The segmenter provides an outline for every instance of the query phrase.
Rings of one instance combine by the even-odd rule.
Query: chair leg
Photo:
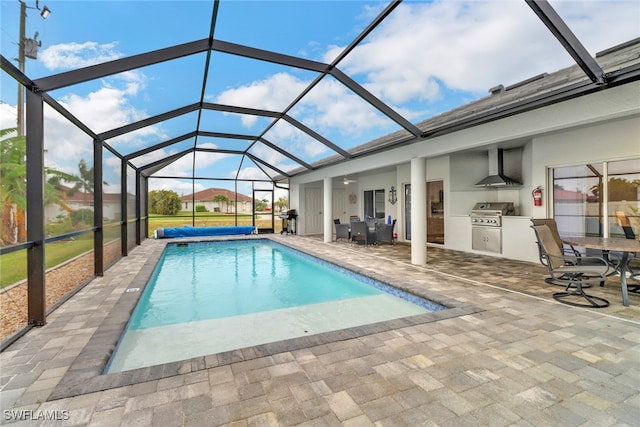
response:
[[[580,280],[572,280],[566,287],[564,292],[553,293],[553,298],[562,303],[569,305],[581,307],[588,307],[603,308],[609,306],[609,301],[605,299],[591,295],[586,294],[583,290],[583,286]],[[581,297],[587,300],[590,304],[583,304],[567,300],[567,299],[572,297]],[[569,291],[570,287],[574,290]]]

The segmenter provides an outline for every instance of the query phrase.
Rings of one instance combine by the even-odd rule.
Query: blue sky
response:
[[[399,7],[337,67],[414,123],[488,94],[488,89],[498,84],[509,85],[543,72],[552,72],[573,64],[572,60],[523,1],[455,1],[433,2],[407,1]],[[40,1],[39,7],[46,5],[53,11],[46,21],[40,18],[35,1],[28,1],[27,38],[37,33],[42,43],[37,60],[27,59],[26,74],[35,79],[77,68],[208,37],[213,4],[209,1]],[[372,1],[221,1],[214,35],[215,39],[330,63],[388,3]],[[199,101],[205,60],[203,53],[54,91],[50,94],[97,133]],[[315,78],[315,73],[213,52],[204,101],[271,110],[282,110]],[[289,114],[346,150],[400,128],[332,78],[326,78]],[[640,35],[640,7],[636,1],[554,1],[550,2],[592,54]],[[80,159],[91,160],[91,140],[48,110],[45,121],[48,164],[74,173]],[[194,130],[195,113],[147,128],[134,134],[106,142],[126,154]],[[310,163],[334,153],[286,123],[278,123],[264,137]],[[211,112],[204,114],[202,130],[259,135],[268,121],[261,118]],[[17,56],[19,0],[0,0],[2,54],[11,60]],[[195,161],[196,175],[232,179],[239,168],[238,157],[203,153]],[[17,85],[2,73],[1,100],[2,128],[14,126]],[[297,167],[292,161],[265,146],[256,145],[251,151],[285,172]],[[198,146],[245,149],[249,142],[202,137]],[[136,165],[160,159],[193,145],[192,139],[134,161]],[[160,172],[164,175],[192,175],[193,157],[184,158]],[[167,180],[151,184],[190,194],[193,185],[187,180]],[[109,159],[105,168],[105,180],[111,185],[119,180],[116,159]],[[265,177],[256,166],[246,160],[240,170],[243,177]],[[225,181],[197,181],[195,191],[212,186],[230,186]]]

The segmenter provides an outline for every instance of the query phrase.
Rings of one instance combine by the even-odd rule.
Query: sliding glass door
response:
[[[623,225],[631,228],[636,236],[640,235],[640,159],[596,163],[556,168],[552,169],[553,183],[553,212],[561,234],[581,236],[602,236],[625,237]]]

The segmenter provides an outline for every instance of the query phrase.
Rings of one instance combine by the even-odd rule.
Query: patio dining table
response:
[[[563,236],[562,239],[565,243],[575,246],[613,252],[620,252],[622,255],[620,262],[616,268],[620,274],[621,289],[624,306],[629,306],[628,290],[627,283],[627,272],[630,271],[628,266],[630,257],[632,253],[640,253],[640,241],[635,239],[595,237],[594,236],[576,237],[571,237]]]

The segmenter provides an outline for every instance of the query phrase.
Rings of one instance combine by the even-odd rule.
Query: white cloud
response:
[[[262,144],[257,144],[250,152],[256,157],[261,159],[270,165],[276,168],[286,171],[291,169],[297,165],[297,164],[285,156],[274,150]]]
[[[70,111],[91,129],[97,133],[116,128],[141,119],[147,115],[132,106],[130,100],[131,93],[137,93],[137,89],[132,89],[140,79],[131,79],[120,80],[121,87],[112,86],[103,81],[103,86],[85,96],[72,93],[59,99],[60,104]],[[80,159],[84,159],[88,164],[92,164],[93,160],[92,149],[93,144],[90,137],[64,119],[58,114],[47,108],[44,115],[45,123],[45,144],[47,165],[66,172],[77,174],[77,167]],[[157,126],[149,126],[121,137],[109,142],[115,147],[126,148],[126,153],[147,145],[146,138],[153,136],[157,139],[164,138],[161,128]],[[111,157],[108,161],[117,163],[110,172],[119,174],[119,159]]]
[[[503,1],[403,3],[359,46],[338,66],[350,75],[361,75],[366,81],[366,87],[387,102],[401,103],[413,100],[437,101],[442,98],[444,87],[454,90],[487,93],[489,88],[498,84],[511,84],[543,72],[552,72],[573,64],[573,60],[528,6],[523,2]],[[600,49],[637,37],[639,25],[637,7],[630,2],[608,2],[604,8],[602,2],[560,2],[553,4],[576,34],[584,38],[583,44]],[[331,60],[342,47],[333,46],[326,51],[325,60]],[[637,11],[634,18],[625,17],[633,8]]]
[[[44,140],[45,156],[45,164],[54,169],[76,175],[78,175],[78,167],[80,160],[84,160],[90,168],[93,163],[93,140],[83,132],[74,126],[70,125],[64,118],[47,107],[44,114],[44,120],[45,136]]]
[[[255,167],[245,167],[239,174],[239,178],[242,179],[263,179],[267,178],[263,172],[259,168]],[[236,175],[228,177],[232,178]]]
[[[404,2],[359,46],[339,66],[342,70],[363,82],[365,87],[410,120],[424,119],[435,105],[452,91],[464,102],[488,93],[488,89],[498,84],[509,85],[543,72],[551,72],[573,64],[573,60],[526,3],[511,1]],[[289,113],[294,117],[325,136],[334,135],[357,137],[377,126],[389,123],[380,114],[341,84],[331,79],[325,79]],[[593,47],[596,40],[604,48],[633,36],[629,24],[618,26],[615,36],[593,31],[596,21],[600,28],[610,28],[612,22],[619,22],[626,9],[628,13],[630,3],[610,2],[603,12],[599,2],[553,2],[555,6],[571,27],[575,27],[576,33],[585,32],[585,44]],[[277,110],[288,104],[299,91],[310,84],[284,72],[221,93],[216,100],[221,103]],[[269,136],[276,142],[286,141],[286,147],[302,157],[319,155],[327,149],[320,144],[306,144],[302,136],[282,125],[269,131]],[[345,46],[328,46],[321,61],[330,62]],[[258,119],[248,116],[243,119],[243,125],[250,128]],[[370,9],[363,8],[363,15],[372,13]]]
[[[504,2],[484,2],[457,2],[409,3],[399,6],[372,36],[358,47],[340,65],[348,74],[365,76],[368,90],[394,103],[401,103],[412,99],[436,101],[442,97],[442,86],[465,91],[485,91],[513,72],[510,63],[523,61],[521,50],[516,43],[525,42],[517,34],[524,34],[527,39],[533,35],[538,35],[546,30],[524,3]],[[522,68],[527,69],[526,63],[521,63]]]
[[[186,154],[160,170],[157,174],[167,176],[183,176],[188,177],[192,176],[193,166],[193,155],[192,153]],[[159,156],[162,158],[166,158],[168,156]],[[157,154],[161,154],[163,153],[155,153]]]
[[[567,0],[563,1],[554,1],[553,5],[559,14],[565,21],[581,42],[586,46],[588,51],[593,55],[600,51],[630,40],[640,36],[640,7],[637,0],[620,0],[603,2],[595,1],[588,1]]]
[[[467,95],[487,93],[488,88],[500,83],[507,85],[545,71],[553,72],[574,62],[525,3],[520,1],[435,1],[403,3],[339,65],[341,70],[365,83],[366,88],[412,120],[425,117],[426,104],[439,101],[451,90]],[[136,98],[146,95],[147,77],[139,70],[119,74],[78,88],[91,91],[86,93],[72,92],[56,99],[96,133],[110,130],[148,117],[144,110],[135,106]],[[332,131],[344,136],[359,136],[381,122],[381,115],[336,80],[325,79],[290,112],[294,117],[325,136]],[[638,36],[639,20],[636,2],[553,1],[553,5],[592,53]],[[215,102],[278,111],[287,106],[311,82],[284,71],[225,91],[214,97]],[[45,116],[49,148],[47,160],[64,170],[76,171],[79,158],[90,158],[91,140],[54,113]],[[83,42],[54,45],[40,52],[40,61],[50,70],[75,69],[122,58],[116,43]],[[315,158],[331,151],[287,123],[281,121],[265,136],[301,158]],[[161,126],[150,126],[110,141],[114,147],[130,152],[149,144],[150,136],[154,143],[168,138]],[[199,153],[196,168],[203,171],[213,166],[222,166],[221,175],[232,169],[226,155]],[[186,156],[162,170],[161,174],[191,176],[192,156]],[[2,128],[15,127],[15,106],[0,104]],[[256,153],[275,166],[286,168],[289,160],[267,150]],[[345,47],[327,46],[322,60],[329,63]],[[243,169],[243,177],[265,178],[263,172],[252,166]],[[362,16],[369,20],[382,4],[363,5]],[[144,163],[173,154],[168,148],[145,156]],[[243,115],[243,125],[249,128],[258,122],[258,117]],[[106,164],[113,162],[113,172],[119,175],[119,160],[111,157]],[[191,182],[176,181],[177,188],[191,189]]]
[[[191,181],[183,180],[171,179],[149,178],[149,191],[156,190],[171,190],[177,192],[181,196],[191,194],[195,191],[196,192],[206,189],[201,183],[196,181],[193,185]]]
[[[381,120],[380,114],[374,109],[340,83],[330,79],[323,79],[301,102],[300,107],[306,110],[306,124],[313,129],[320,132],[336,127],[342,135],[360,135]]]
[[[289,114],[299,121],[321,134],[336,132],[343,135],[359,135],[372,128],[372,124],[380,123],[381,115],[343,85],[335,80],[328,78],[322,81],[291,110]],[[225,91],[216,97],[216,102],[227,104],[278,111],[288,106],[295,97],[311,83],[285,73],[279,73],[270,76],[261,81],[255,81],[247,85]],[[279,122],[265,136],[282,145],[286,145],[288,149],[294,149],[303,156],[314,156],[326,151],[326,147],[318,142],[310,143],[310,137],[288,124]],[[249,129],[258,119],[254,116],[242,116],[242,124]]]
[[[265,135],[266,139],[272,142],[302,159],[313,158],[318,155],[328,151],[326,146],[296,128],[287,122],[280,120]]]
[[[72,69],[85,67],[117,59],[124,56],[115,49],[117,43],[100,44],[96,42],[88,41],[83,43],[70,43],[53,45],[43,50],[40,54],[40,60],[44,66],[51,70]]]
[[[277,73],[259,81],[255,81],[243,86],[229,89],[215,97],[215,102],[223,104],[234,105],[250,108],[255,108],[273,111],[280,111],[287,107],[295,98],[310,83],[301,80],[292,75],[285,73]],[[242,122],[245,127],[249,128],[257,121],[258,117],[249,115],[242,115]]]
[[[96,81],[100,86],[87,93],[80,93],[83,87],[79,85],[77,89],[57,98],[60,103],[91,129],[97,133],[116,128],[146,118],[147,114],[133,106],[132,99],[146,89],[147,79],[146,75],[138,69],[121,73]],[[69,43],[53,45],[43,50],[40,56],[41,63],[50,70],[64,70],[81,68],[118,59],[125,55],[116,50],[117,42],[102,44],[91,41],[81,43]],[[157,129],[148,127],[134,135],[128,135],[124,137],[127,143],[134,141],[141,136],[157,133]]]
[[[104,79],[100,81],[101,87],[85,95],[81,95],[72,92],[57,99],[60,103],[96,133],[98,133],[120,127],[145,118],[147,114],[132,105],[132,98],[144,89],[145,76],[139,72],[123,73],[108,80]],[[146,127],[138,135],[142,134],[146,135],[156,132],[152,127]],[[130,134],[129,138],[134,137]]]
[[[16,106],[10,105],[4,102],[0,102],[0,129],[4,129],[15,128],[17,127],[17,111]]]

